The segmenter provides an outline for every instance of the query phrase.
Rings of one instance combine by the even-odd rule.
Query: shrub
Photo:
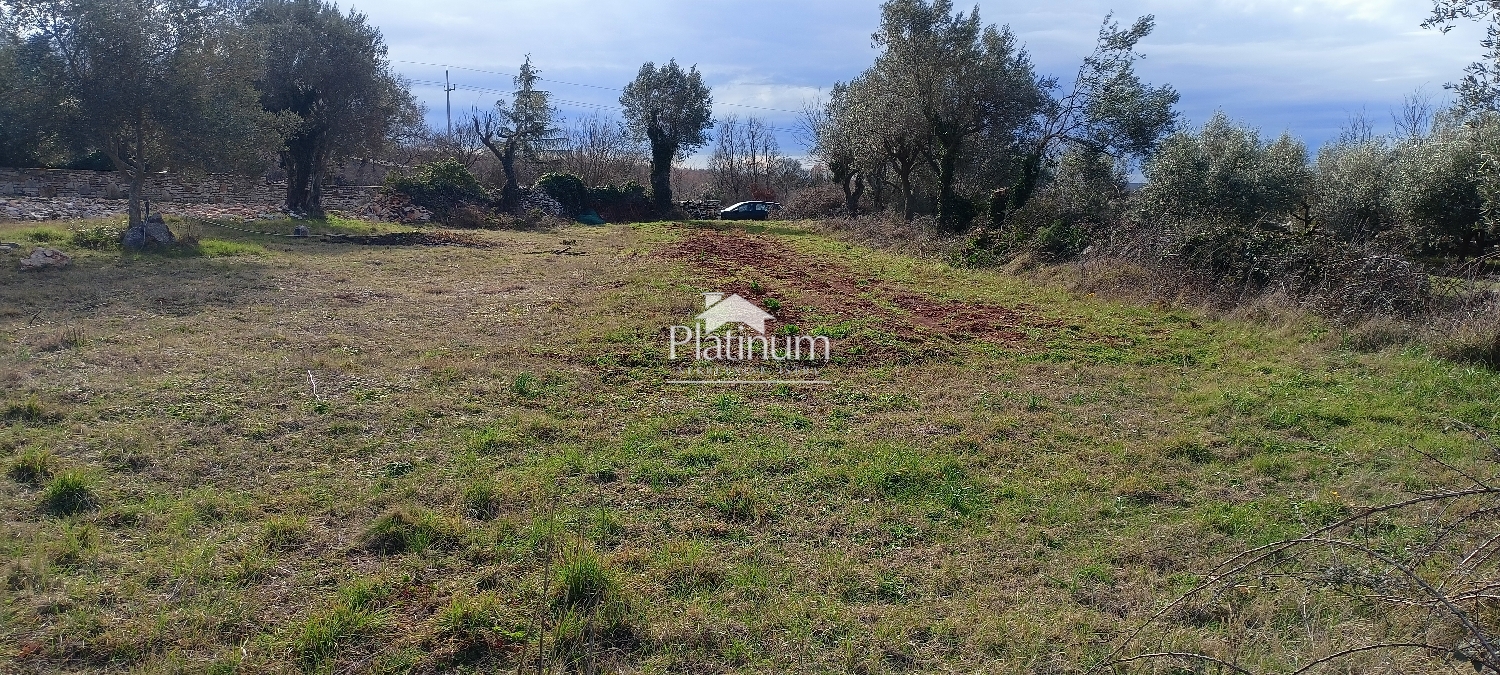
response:
[[[648,219],[655,215],[647,189],[632,180],[620,186],[608,185],[594,187],[589,190],[589,201],[602,217],[611,222],[634,222]]]
[[[124,233],[122,229],[109,225],[98,225],[98,226],[76,230],[71,233],[71,243],[77,247],[94,250],[112,250],[120,247]]]
[[[61,516],[72,515],[93,508],[98,502],[90,479],[83,472],[69,471],[57,476],[49,483],[42,496],[42,506],[48,513]]]
[[[1078,254],[1088,246],[1104,224],[1116,222],[1120,217],[1125,197],[1125,176],[1107,155],[1070,152],[1060,159],[1052,181],[1043,187],[1023,207],[1008,215],[1004,214],[998,244],[1004,249],[1012,251],[1031,251],[1050,256],[1069,256]],[[986,216],[992,218],[997,214],[991,213]]]
[[[1285,135],[1273,143],[1264,143],[1256,130],[1236,125],[1219,113],[1197,132],[1180,132],[1166,139],[1158,152],[1145,166],[1146,186],[1139,192],[1137,200],[1143,219],[1163,223],[1214,223],[1242,227],[1250,226],[1266,218],[1283,218],[1306,198],[1311,179],[1305,145]]]
[[[566,215],[576,216],[588,208],[590,192],[586,187],[581,178],[573,174],[567,173],[548,173],[538,178],[534,184],[534,189],[544,192],[561,204]]]
[[[789,196],[779,216],[788,220],[834,218],[847,216],[847,208],[845,198],[841,188],[832,184],[822,184],[795,191]],[[866,201],[862,199],[862,206],[867,206]]]
[[[468,168],[455,160],[448,159],[422,165],[411,175],[390,175],[385,184],[386,189],[405,195],[416,205],[428,209],[438,220],[447,223],[457,210],[466,205],[484,204],[489,201],[488,194]]]
[[[1488,317],[1466,321],[1450,328],[1433,339],[1433,353],[1440,358],[1452,361],[1471,363],[1495,369],[1500,369],[1500,320]]]

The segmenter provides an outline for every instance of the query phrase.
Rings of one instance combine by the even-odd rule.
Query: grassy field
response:
[[[71,247],[69,225],[0,224],[0,241],[56,244],[78,257],[69,269],[22,273],[9,253],[0,263],[0,672],[489,672],[527,668],[659,672],[1084,672],[1219,559],[1342,517],[1354,508],[1453,483],[1456,477],[1421,454],[1476,471],[1495,458],[1482,437],[1500,431],[1500,375],[1397,346],[1369,354],[1347,350],[1340,331],[1312,319],[1234,322],[1188,309],[1115,301],[1017,277],[863,248],[803,225],[725,226],[666,224],[471,234],[489,247],[384,247],[272,238],[201,224],[199,245],[183,255],[130,255]],[[664,327],[690,320],[707,290],[748,293],[798,329],[837,337],[828,386],[716,388],[670,385]],[[1244,588],[1206,608],[1157,621],[1142,648],[1195,649],[1272,671],[1400,628],[1365,603],[1333,592],[1289,604],[1264,588]],[[1422,652],[1363,654],[1336,672],[1422,672],[1448,667]]]

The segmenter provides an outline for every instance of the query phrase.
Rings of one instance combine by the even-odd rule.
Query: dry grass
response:
[[[1118,637],[1221,557],[1304,526],[1307,514],[1339,503],[1374,503],[1441,483],[1412,447],[1464,467],[1490,452],[1467,428],[1496,432],[1500,376],[1403,347],[1347,349],[1310,318],[1268,331],[1262,322],[1095,296],[998,272],[958,269],[796,226],[771,224],[740,233],[801,257],[798,269],[737,262],[700,266],[680,255],[693,227],[653,225],[478,234],[494,247],[366,247],[205,231],[246,254],[176,258],[81,250],[73,268],[25,275],[0,255],[0,407],[0,454],[12,476],[0,480],[0,661],[16,672],[390,672],[512,669],[522,662],[583,670],[1083,672]],[[736,284],[771,289],[812,330],[839,330],[851,344],[885,345],[884,358],[836,364],[828,389],[710,391],[670,386],[661,329],[693,311],[699,293]],[[1259,668],[1288,662],[1301,643],[1278,638],[1284,608],[1267,604],[1232,615],[1186,614],[1165,633]],[[1001,341],[947,329],[921,315],[927,307],[1031,308],[1018,337]],[[1324,597],[1314,613],[1317,632],[1378,638],[1389,626],[1357,604]],[[835,303],[826,282],[795,283],[802,267],[828,279],[867,280]],[[893,337],[870,309],[893,324],[931,328]],[[51,509],[56,494],[82,498]]]

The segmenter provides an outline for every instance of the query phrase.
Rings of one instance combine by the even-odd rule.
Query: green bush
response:
[[[544,192],[560,203],[568,215],[578,215],[588,207],[589,191],[580,177],[569,173],[549,173],[538,178],[533,188]]]
[[[120,247],[123,234],[123,229],[109,225],[100,225],[72,231],[71,242],[76,247],[94,250],[112,250]]]
[[[588,192],[589,204],[610,222],[627,222],[643,220],[652,217],[653,209],[649,194],[646,188],[633,181],[629,181],[620,186],[603,185],[590,188]]]
[[[385,184],[386,189],[408,196],[415,205],[428,209],[439,221],[447,223],[454,213],[469,205],[489,203],[489,195],[469,169],[455,160],[448,159],[422,165],[411,175],[390,175]]]
[[[589,197],[592,204],[602,207],[638,204],[650,204],[650,192],[643,186],[633,181],[628,181],[624,184],[619,186],[613,185],[600,185],[589,190]]]

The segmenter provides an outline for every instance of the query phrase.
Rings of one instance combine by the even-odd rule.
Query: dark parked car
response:
[[[780,203],[761,201],[748,201],[741,202],[719,211],[719,220],[766,220],[771,212],[780,208]]]

